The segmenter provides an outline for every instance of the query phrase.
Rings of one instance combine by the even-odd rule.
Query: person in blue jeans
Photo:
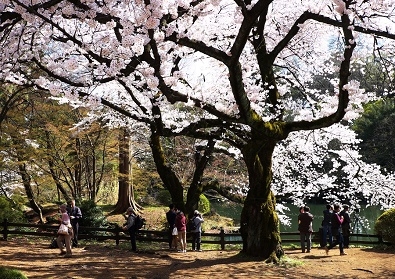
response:
[[[337,245],[339,245],[340,256],[341,255],[347,255],[344,251],[344,241],[342,231],[342,224],[344,220],[344,217],[339,215],[340,211],[340,205],[336,204],[334,206],[334,212],[332,215],[331,223],[332,227],[332,235],[335,236],[336,240],[330,245],[325,247],[326,253],[328,255],[330,249],[331,249]]]
[[[323,211],[323,218],[324,216],[322,223],[322,232],[323,232],[322,236],[323,240],[322,243],[322,247],[326,247],[328,242],[329,242],[329,245],[332,245],[333,238],[332,235],[332,229],[331,222],[333,211],[333,207],[331,204],[327,204],[326,206],[326,210]]]

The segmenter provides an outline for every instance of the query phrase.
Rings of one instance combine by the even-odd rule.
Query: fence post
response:
[[[220,235],[220,240],[221,246],[221,250],[225,250],[225,233],[223,228],[221,226]]]
[[[378,242],[379,244],[383,244],[383,239],[381,231],[378,233]]]
[[[8,235],[8,219],[4,219],[3,226],[4,227],[3,234],[3,238],[6,242],[7,241]]]

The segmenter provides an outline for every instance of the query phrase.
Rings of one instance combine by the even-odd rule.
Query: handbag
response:
[[[58,234],[63,235],[68,235],[69,233],[69,229],[66,225],[62,223],[59,227],[58,232]]]
[[[174,227],[172,231],[172,235],[174,236],[178,235],[178,232],[177,227]]]

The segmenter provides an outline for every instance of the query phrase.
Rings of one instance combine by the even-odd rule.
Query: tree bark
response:
[[[40,222],[42,224],[44,223],[44,219],[42,213],[41,207],[36,203],[31,185],[31,180],[29,175],[26,170],[26,166],[20,158],[18,158],[19,165],[18,163],[19,175],[21,176],[23,185],[24,186],[27,197],[28,197],[29,203],[34,212],[38,213]]]
[[[183,186],[176,174],[171,167],[167,164],[160,140],[160,136],[156,133],[152,133],[150,139],[150,145],[153,156],[157,170],[163,183],[164,183],[164,187],[168,190],[171,196],[172,202],[179,210],[185,211],[185,207],[183,195]]]
[[[121,129],[119,136],[119,173],[118,175],[119,179],[118,200],[115,208],[112,213],[115,214],[125,213],[128,207],[133,206],[136,212],[140,211],[140,207],[136,204],[132,195],[132,186],[129,182],[130,172],[130,133],[125,129]]]
[[[272,155],[276,142],[272,140],[263,141],[251,141],[242,149],[244,158],[249,174],[249,180],[250,188],[246,197],[241,215],[241,232],[243,240],[243,247],[242,251],[249,255],[259,257],[270,261],[277,262],[280,255],[275,252],[281,251],[281,241],[279,227],[279,222],[277,214],[275,210],[276,200],[274,195],[271,190],[270,185],[272,177]]]
[[[189,218],[192,218],[194,209],[198,209],[198,204],[200,197],[204,190],[202,182],[203,175],[209,161],[214,150],[215,144],[215,140],[209,140],[205,149],[204,150],[195,150],[195,169],[192,181],[190,184],[187,195],[186,206],[186,211],[188,214]],[[203,152],[203,154],[200,153]]]

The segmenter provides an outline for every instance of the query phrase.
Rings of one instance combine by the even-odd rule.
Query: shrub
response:
[[[169,191],[165,189],[162,189],[158,191],[156,198],[160,204],[161,203],[163,205],[167,205],[171,203],[171,196]]]
[[[1,222],[5,219],[6,219],[10,222],[21,222],[25,221],[25,219],[22,210],[22,204],[19,204],[17,198],[16,200],[7,198],[4,196],[0,196],[0,222]]]
[[[27,279],[27,278],[21,271],[13,269],[11,269],[4,267],[0,267],[0,278],[5,279]]]
[[[87,227],[104,227],[108,225],[108,223],[106,217],[103,213],[102,209],[99,207],[97,205],[94,201],[88,200],[86,200],[81,203],[80,207],[82,214],[82,220],[81,225]],[[78,202],[77,205],[78,207]]]
[[[201,194],[199,198],[198,206],[198,210],[203,214],[210,212],[210,203],[206,196],[203,194]]]
[[[395,244],[395,208],[386,211],[376,220],[374,228],[376,233],[377,234],[381,235],[384,241],[387,241],[391,243],[391,244]]]

